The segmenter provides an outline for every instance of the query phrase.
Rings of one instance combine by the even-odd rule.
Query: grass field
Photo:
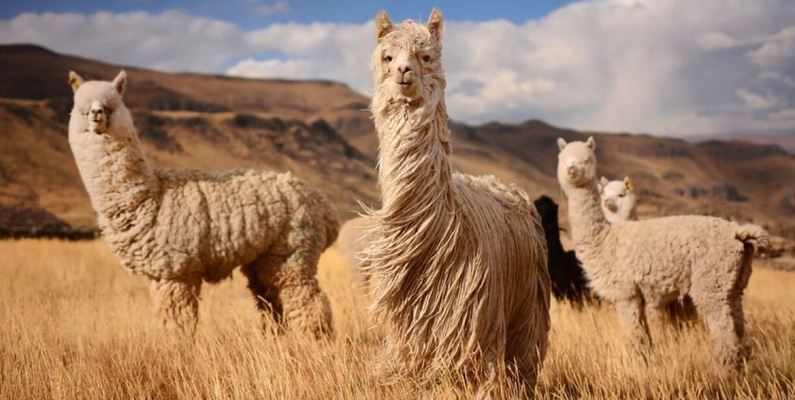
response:
[[[319,277],[332,302],[337,336],[333,342],[313,342],[290,335],[265,334],[242,275],[203,289],[198,334],[192,342],[162,335],[152,318],[145,279],[125,274],[101,241],[76,243],[38,240],[0,242],[0,399],[337,399],[461,398],[467,394],[443,382],[431,387],[418,388],[409,381],[383,387],[372,375],[369,361],[377,350],[381,331],[373,327],[365,309],[367,303],[351,286],[351,277],[335,249],[329,250],[321,261]],[[681,329],[656,327],[653,332],[657,348],[648,364],[632,359],[622,342],[615,313],[607,305],[576,311],[566,305],[553,304],[550,347],[537,390],[537,397],[551,399],[795,399],[795,273],[756,268],[747,291],[745,307],[754,354],[742,375],[725,375],[712,368],[708,335],[699,323]]]

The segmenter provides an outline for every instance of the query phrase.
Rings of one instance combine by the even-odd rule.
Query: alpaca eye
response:
[[[384,58],[387,62],[391,62],[393,60],[392,56],[387,56]]]
[[[425,55],[423,58],[424,62],[429,63],[431,61],[431,57],[429,55]]]

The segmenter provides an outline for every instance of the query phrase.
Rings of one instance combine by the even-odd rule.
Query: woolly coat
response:
[[[248,272],[251,286],[257,296],[267,296],[266,285],[304,287],[296,293],[285,291],[271,308],[289,307],[298,324],[316,332],[330,330],[330,312],[327,301],[317,286],[315,276],[320,253],[336,239],[339,227],[336,211],[326,197],[291,174],[252,170],[198,171],[175,169],[152,169],[143,155],[130,113],[121,100],[126,78],[123,72],[115,82],[93,81],[75,84],[75,103],[69,125],[69,141],[105,240],[127,271],[149,277],[153,281],[152,294],[156,305],[169,321],[179,314],[177,325],[195,324],[196,298],[201,280],[215,282],[228,276],[236,266],[247,265],[253,269]],[[86,117],[90,104],[100,101],[107,110],[107,129],[102,132],[92,131]],[[296,311],[311,303],[315,310]]]
[[[594,153],[595,143],[592,138],[587,142],[559,143],[558,179],[568,199],[569,215],[574,245],[593,287],[599,296],[614,304],[625,327],[636,345],[650,345],[651,341],[643,309],[644,303],[658,307],[689,294],[711,331],[716,347],[716,354],[723,362],[737,365],[742,349],[744,326],[742,307],[742,295],[751,273],[752,257],[756,249],[766,249],[769,245],[769,235],[761,228],[754,225],[741,225],[718,218],[702,216],[677,216],[638,221],[625,221],[608,225],[603,214],[595,177],[596,161]]]

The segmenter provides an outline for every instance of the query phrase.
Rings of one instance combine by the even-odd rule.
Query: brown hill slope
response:
[[[256,80],[194,74],[171,74],[127,67],[130,82],[127,97],[148,156],[154,165],[197,168],[252,167],[291,171],[322,188],[333,198],[344,218],[352,216],[357,198],[371,204],[377,199],[373,167],[377,142],[366,108],[369,100],[337,82]],[[74,226],[93,226],[93,215],[66,141],[66,124],[72,96],[65,79],[70,68],[89,78],[112,79],[120,67],[58,54],[35,46],[0,46],[0,129],[4,133],[0,139],[0,229],[62,223]],[[777,232],[795,236],[795,157],[774,146],[731,141],[694,144],[682,140],[639,135],[596,134],[601,175],[613,176],[631,175],[640,190],[641,216],[683,213],[706,213],[765,224]],[[584,139],[588,134],[559,128],[537,121],[517,125],[489,124],[478,126],[452,124],[455,139],[453,161],[463,171],[479,174],[493,174],[523,187],[535,196],[545,193],[560,199],[555,173],[557,150],[555,138]]]

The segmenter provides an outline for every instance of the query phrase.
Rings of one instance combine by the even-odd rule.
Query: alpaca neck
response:
[[[569,187],[566,193],[568,197],[569,221],[571,226],[572,238],[579,258],[588,266],[588,259],[594,252],[599,250],[601,244],[609,228],[601,207],[599,194],[595,180],[582,187]]]
[[[133,229],[137,223],[141,223],[138,214],[149,208],[146,204],[154,200],[154,193],[157,189],[157,178],[142,153],[134,128],[130,126],[113,129],[130,129],[129,135],[112,134],[108,133],[100,137],[83,136],[97,134],[90,132],[81,132],[75,141],[70,140],[76,157],[79,170],[94,208],[106,225],[100,228],[121,232]]]
[[[374,110],[376,128],[380,139],[379,162],[379,183],[382,194],[382,223],[388,224],[407,225],[422,221],[440,207],[447,208],[454,200],[454,188],[452,180],[452,168],[448,159],[449,143],[448,120],[443,97],[424,103],[386,103]]]

